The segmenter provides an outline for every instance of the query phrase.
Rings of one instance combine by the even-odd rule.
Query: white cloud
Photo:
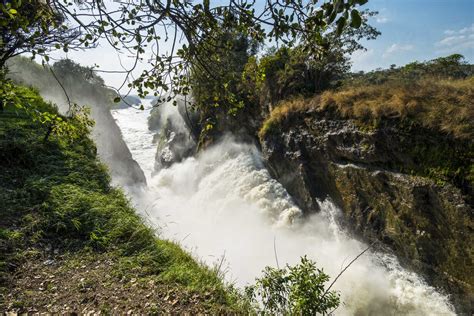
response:
[[[410,44],[403,44],[395,43],[393,44],[387,48],[383,55],[384,58],[388,57],[393,54],[403,52],[412,51],[414,48],[414,46]]]
[[[361,71],[359,70],[368,71],[373,69],[377,66],[375,63],[375,54],[374,49],[369,49],[366,51],[362,50],[356,51],[350,56],[352,63],[352,70],[355,71]]]
[[[470,26],[466,27],[459,30],[448,30],[444,31],[444,35],[445,35],[442,39],[435,43],[435,45],[438,49],[438,53],[444,53],[442,54],[451,53],[460,53],[467,50],[471,50],[471,53],[474,48],[474,23]]]
[[[380,24],[383,24],[388,22],[389,21],[388,17],[382,16],[380,16],[376,18],[376,22]]]
[[[383,9],[380,9],[379,13],[376,17],[375,19],[377,23],[382,24],[384,24],[390,21],[389,17],[388,16],[388,10],[385,8],[381,8]]]
[[[474,34],[474,23],[469,27],[464,28],[459,31],[460,34]]]

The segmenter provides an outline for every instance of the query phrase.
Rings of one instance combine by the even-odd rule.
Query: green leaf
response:
[[[342,17],[338,19],[337,24],[337,34],[338,36],[342,34],[343,31],[346,24],[346,19],[343,17]]]
[[[18,13],[17,10],[16,10],[12,8],[12,9],[9,10],[9,13],[13,15],[17,14]]]
[[[358,11],[354,9],[354,10],[351,11],[351,26],[355,28],[359,28],[361,26],[362,20],[360,15]]]

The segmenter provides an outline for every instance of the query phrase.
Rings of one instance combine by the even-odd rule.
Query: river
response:
[[[320,201],[321,212],[305,218],[282,185],[273,179],[265,168],[260,153],[254,146],[236,143],[230,136],[219,144],[168,168],[154,172],[154,160],[156,147],[152,142],[154,133],[147,129],[147,119],[151,108],[148,100],[144,100],[145,110],[131,108],[112,111],[130,151],[145,173],[149,185],[143,190],[129,190],[132,199],[137,208],[157,230],[160,236],[177,242],[205,264],[218,267],[227,281],[241,287],[253,282],[264,267],[298,263],[301,256],[306,255],[333,278],[354,258],[368,246],[349,236],[338,225],[336,220],[341,211],[329,200]],[[341,305],[335,315],[455,315],[447,297],[428,285],[416,274],[402,268],[394,256],[369,250],[350,266],[337,281],[334,287],[341,295]]]

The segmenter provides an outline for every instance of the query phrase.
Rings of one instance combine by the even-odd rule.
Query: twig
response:
[[[277,253],[276,244],[276,236],[274,236],[274,241],[273,245],[275,258],[278,270],[279,268],[280,270],[279,265]]]
[[[220,270],[225,259],[225,250],[224,253],[221,257],[221,259],[219,265],[217,267],[216,271],[216,275],[219,276]]]
[[[71,108],[72,108],[70,99],[65,88],[56,75],[51,66],[48,65],[48,67],[53,76],[58,83],[62,89],[66,97],[68,105],[68,115],[71,110]]]
[[[372,244],[371,244],[364,250],[359,254],[343,269],[336,277],[330,285],[326,290],[322,296],[323,297],[328,293],[331,288],[343,273],[359,258],[372,247],[375,243],[374,241]]]

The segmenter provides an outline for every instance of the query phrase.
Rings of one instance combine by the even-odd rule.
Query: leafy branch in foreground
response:
[[[157,90],[163,90],[175,94],[189,94],[190,90],[189,75],[191,67],[197,67],[210,74],[214,74],[214,60],[210,57],[217,48],[225,48],[226,43],[221,43],[217,40],[222,36],[222,29],[234,29],[243,36],[260,43],[275,41],[291,46],[297,43],[305,43],[308,54],[318,54],[329,45],[323,35],[329,25],[337,25],[337,31],[339,35],[347,27],[358,28],[363,22],[357,6],[365,4],[368,0],[328,0],[322,3],[318,1],[289,0],[281,1],[265,0],[262,7],[254,0],[232,0],[227,2],[195,1],[156,0],[107,2],[102,0],[77,1],[78,5],[69,0],[53,0],[49,2],[52,8],[79,26],[82,35],[81,42],[85,48],[96,44],[99,38],[105,39],[113,48],[134,58],[135,62],[129,69],[124,69],[126,76],[123,85],[127,83],[130,89],[135,88],[141,97],[152,91],[158,94]],[[146,61],[149,66],[139,77],[128,80],[139,61]]]
[[[254,305],[258,312],[262,314],[295,315],[314,315],[318,313],[323,315],[327,315],[338,307],[340,303],[340,298],[338,293],[327,288],[326,284],[330,279],[328,275],[324,273],[322,269],[318,269],[315,262],[304,256],[299,264],[292,266],[287,265],[285,268],[278,268],[266,267],[261,278],[256,279],[256,284],[246,288],[246,294],[249,299]]]
[[[37,54],[43,56],[46,62],[49,60],[48,54],[51,50],[63,47],[64,51],[82,46],[79,41],[79,30],[75,27],[71,27],[66,24],[66,17],[59,11],[49,5],[50,1],[26,0],[11,0],[0,2],[0,69],[4,68],[8,60],[13,57],[25,53],[30,53],[34,56]]]

